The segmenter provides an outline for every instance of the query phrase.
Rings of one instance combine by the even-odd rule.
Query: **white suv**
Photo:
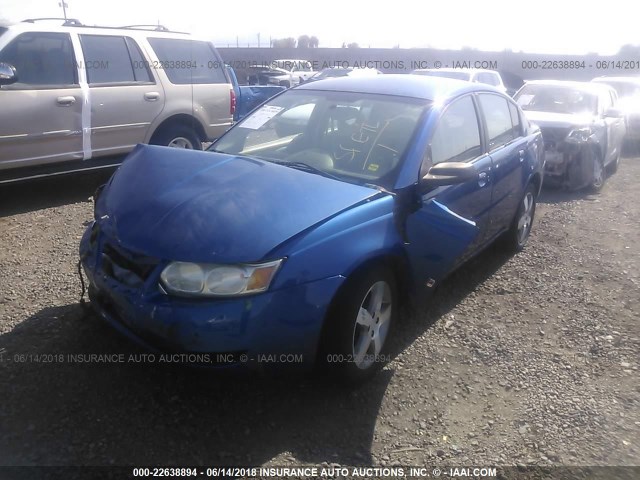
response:
[[[50,19],[35,19],[0,28],[0,167],[0,179],[6,174],[44,166],[70,170],[86,168],[98,163],[115,164],[138,143],[148,143],[186,148],[201,149],[201,143],[218,137],[231,126],[235,101],[232,85],[218,53],[210,42],[195,39],[186,34],[170,32],[163,27],[87,27],[74,20],[63,21]]]

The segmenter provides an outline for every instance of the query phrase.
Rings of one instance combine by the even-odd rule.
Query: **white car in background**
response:
[[[346,77],[344,76],[357,77],[374,76],[382,74],[384,73],[379,70],[374,68],[346,67],[328,67],[314,74],[308,81],[315,81],[331,78]]]
[[[268,83],[287,87],[287,88],[295,86],[305,82],[316,73],[313,69],[311,62],[306,60],[294,59],[283,59],[279,60],[275,60],[270,63],[271,70],[280,73],[278,74],[273,74],[268,76]]]
[[[504,92],[508,91],[499,72],[493,70],[473,69],[439,68],[441,69],[418,69],[413,71],[412,74],[449,78],[491,85]]]
[[[616,90],[618,96],[618,100],[616,106],[624,115],[627,127],[625,140],[632,142],[637,146],[640,146],[640,77],[625,77],[603,76],[592,79],[592,82],[608,85]]]

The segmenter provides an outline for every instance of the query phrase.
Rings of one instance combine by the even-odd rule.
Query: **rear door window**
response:
[[[513,134],[514,138],[518,137],[522,135],[522,124],[521,119],[518,108],[514,103],[508,102],[513,128]]]
[[[118,36],[94,35],[80,35],[88,81],[89,84],[101,84],[147,82],[151,81],[150,75],[140,52],[134,41],[130,38]]]
[[[209,42],[186,39],[154,38],[147,38],[159,61],[159,67],[163,69],[172,84],[210,84],[227,83],[223,65]]]
[[[480,103],[486,123],[488,136],[488,143],[489,151],[493,150],[510,142],[518,136],[514,132],[511,114],[507,100],[499,95],[489,94],[479,94]]]

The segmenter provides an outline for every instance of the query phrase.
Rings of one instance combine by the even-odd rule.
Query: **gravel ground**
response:
[[[0,188],[0,465],[377,465],[640,465],[640,327],[640,188],[640,158],[627,158],[599,195],[543,191],[531,240],[524,252],[510,258],[494,247],[447,279],[426,309],[405,314],[393,340],[393,360],[373,381],[354,391],[310,379],[221,376],[211,372],[144,363],[44,363],[42,355],[144,353],[79,307],[80,288],[76,271],[78,241],[93,209],[88,197],[106,175],[86,175]]]

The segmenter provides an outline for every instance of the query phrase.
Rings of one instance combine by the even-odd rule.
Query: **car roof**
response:
[[[405,74],[384,74],[386,75],[341,77],[327,79],[320,82],[314,82],[294,87],[295,90],[313,90],[376,94],[408,97],[427,100],[433,100],[437,98],[455,96],[468,92],[483,91],[498,93],[502,93],[501,91],[488,85],[447,78],[425,76]]]
[[[595,93],[602,92],[604,88],[605,90],[614,90],[609,86],[604,84],[591,82],[572,81],[560,80],[531,80],[526,82],[525,86],[530,85],[545,85],[578,89],[589,92]]]
[[[613,76],[602,76],[590,80],[593,82],[600,82],[604,83],[609,81],[614,82],[622,82],[636,85],[640,85],[640,77],[635,77]]]
[[[135,26],[96,26],[86,25],[79,23],[75,24],[71,23],[65,24],[58,19],[29,19],[5,26],[12,30],[16,30],[20,32],[73,32],[81,34],[122,35],[125,31],[128,36],[134,36],[174,38],[179,38],[195,40],[204,40],[201,38],[195,38],[190,33],[167,30],[152,28],[138,28]]]
[[[414,72],[445,72],[449,73],[451,72],[474,73],[499,73],[495,70],[494,70],[469,68],[428,68],[424,69],[418,69]]]
[[[302,59],[275,59],[277,60],[273,60],[269,63],[274,64],[288,63],[295,64],[303,64],[312,63],[308,60]]]

